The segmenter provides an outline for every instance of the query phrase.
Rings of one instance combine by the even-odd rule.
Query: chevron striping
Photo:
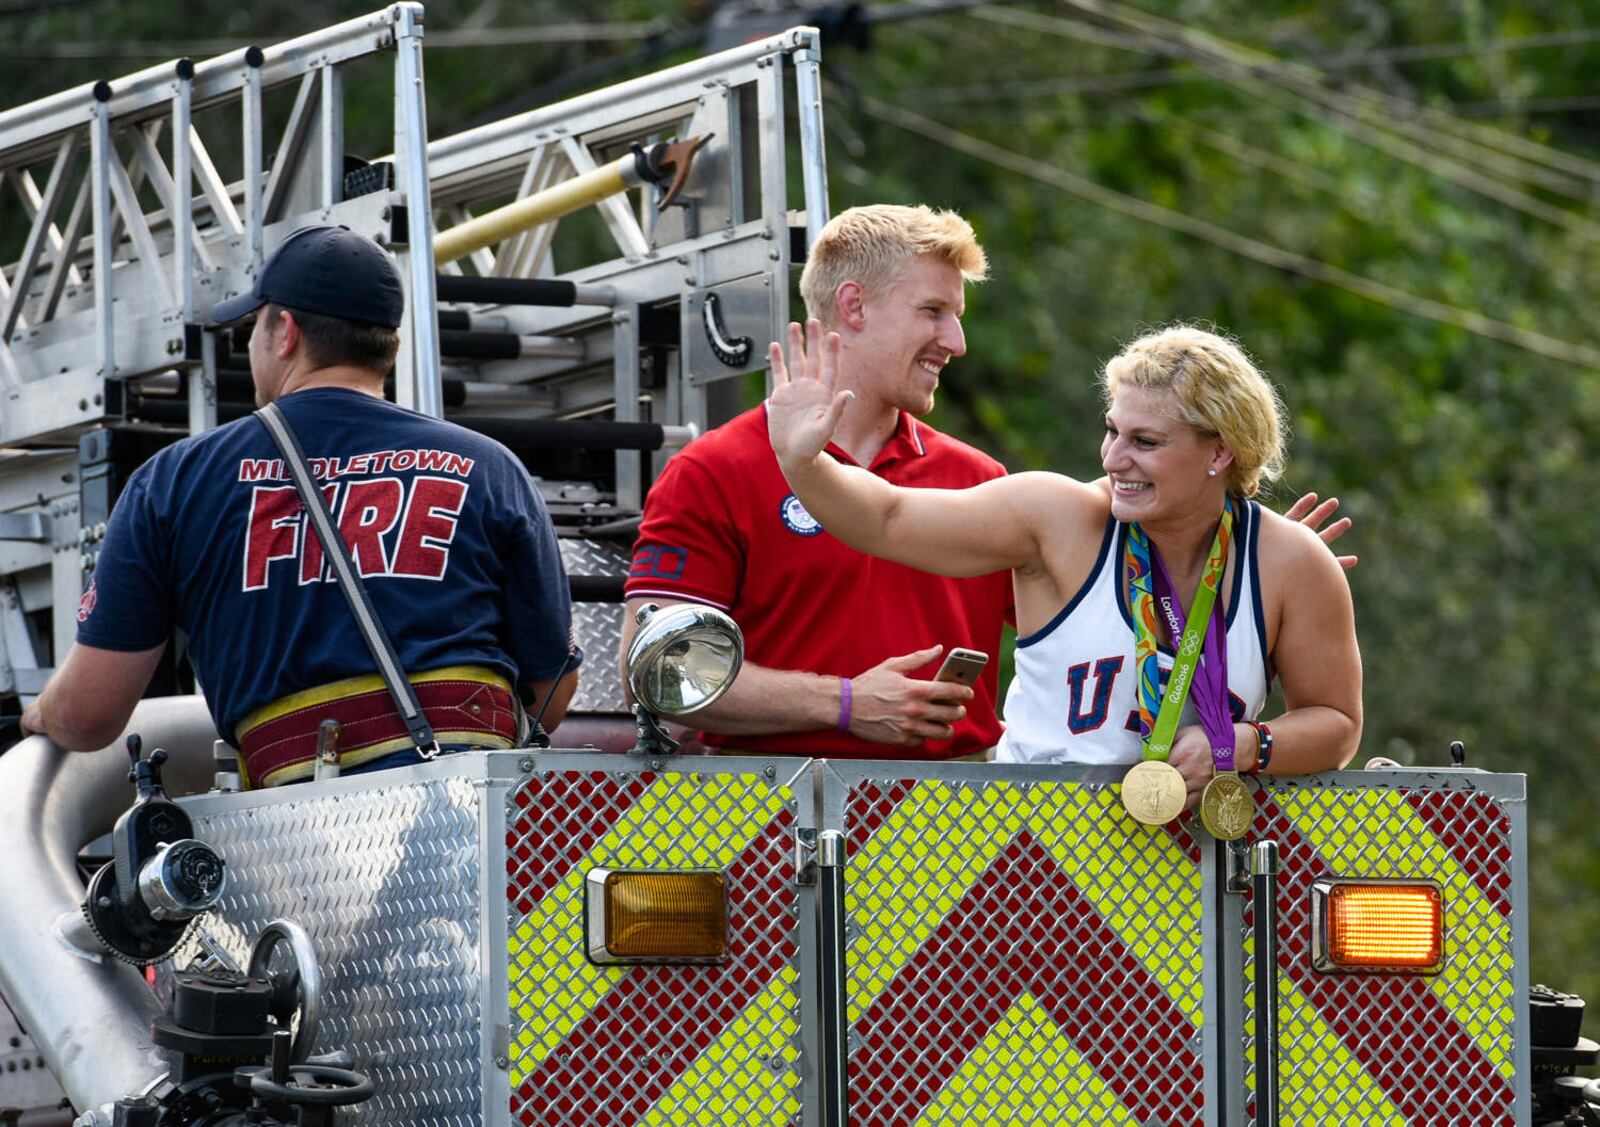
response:
[[[641,860],[653,867],[715,867],[724,869],[729,890],[729,956],[716,966],[638,966],[626,968],[610,990],[568,1024],[558,1051],[546,1054],[516,1089],[526,1123],[583,1123],[598,1127],[632,1127],[699,1061],[702,1077],[720,1062],[733,1069],[706,1082],[733,1103],[728,1113],[749,1123],[775,1118],[798,1109],[792,1072],[749,1067],[759,1046],[794,1037],[799,1032],[795,1004],[749,1012],[775,979],[782,981],[795,955],[792,873],[793,819],[779,799],[777,813],[736,858],[711,856],[695,848],[696,838],[681,832],[693,826],[713,849],[724,849],[731,837],[723,837],[697,817],[677,827],[687,843],[666,842],[661,825],[642,844],[662,845],[666,857],[609,857],[599,851],[595,863],[637,865]],[[743,1021],[753,1038],[741,1053],[725,1052],[701,1061],[733,1025]],[[715,1102],[716,1096],[702,1088],[697,1099]],[[738,821],[737,811],[726,811],[727,821]],[[679,1101],[691,1098],[680,1088]]]
[[[584,884],[591,867],[706,868],[726,870],[782,809],[785,794],[758,777],[729,774],[692,775],[662,775],[634,799],[584,857],[567,870],[510,934],[510,974],[512,1019],[523,1026],[514,1032],[512,1048],[512,1085],[521,1083],[568,1039],[569,1035],[629,972],[627,967],[597,966],[587,959],[584,932]],[[561,844],[553,841],[546,846],[554,854]]]
[[[1060,785],[1034,788],[1039,797],[1028,823],[1104,921],[1118,934],[1196,1026],[1203,1024],[1201,872],[1174,834],[1143,827],[1128,817],[1110,790]]]
[[[1024,992],[1032,997],[1079,1056],[1042,1073],[1059,1098],[1081,1103],[1103,1084],[1139,1121],[1192,1122],[1202,1118],[1198,1031],[1069,880],[1048,850],[1026,830],[1017,834],[852,1027],[858,1044],[849,1057],[853,1123],[866,1127],[910,1127],[981,1044],[995,1042],[990,1035]],[[1036,1071],[1007,1093],[997,1078],[990,1099],[1015,1102],[1041,1081]],[[1013,1043],[1008,1050],[991,1047],[995,1060],[1037,1047]],[[1005,1121],[996,1108],[988,1107],[972,1121]],[[869,929],[883,922],[853,910],[851,915]]]
[[[1353,1052],[1343,1043],[1311,1002],[1296,988],[1280,981],[1279,1004],[1279,1042],[1285,1080],[1294,1075],[1312,1082],[1283,1083],[1280,1089],[1282,1121],[1287,1124],[1359,1124],[1363,1127],[1406,1127],[1408,1121]],[[1245,942],[1245,961],[1253,958],[1253,939],[1247,932]],[[1253,1043],[1246,1051],[1247,1068],[1254,1069],[1255,1055]],[[1291,1073],[1290,1060],[1297,1071]]]
[[[786,1127],[800,1114],[799,1100],[791,1091],[781,1095],[773,1093],[772,1061],[780,1061],[785,1070],[801,1068],[800,1055],[794,1044],[794,1009],[798,987],[796,970],[785,966],[770,980],[762,992],[705,1052],[701,1052],[641,1121],[639,1127],[672,1127],[688,1123],[700,1127],[758,1127],[763,1124]]]
[[[1512,855],[1510,819],[1489,795],[1440,790],[1412,790],[1405,792],[1406,798],[1433,834],[1502,915],[1508,916],[1512,913],[1510,861]]]
[[[942,1088],[916,1122],[917,1127],[964,1127],[976,1123],[1091,1123],[1104,1127],[1140,1127],[1140,1123],[1096,1074],[1035,999],[1025,990]],[[1044,1077],[1073,1077],[1072,1085],[1039,1083]]]
[[[1516,1067],[1510,1050],[1515,1002],[1511,985],[1512,960],[1510,922],[1438,839],[1403,792],[1371,788],[1333,794],[1309,790],[1283,794],[1278,803],[1337,875],[1384,877],[1428,877],[1442,884],[1449,949],[1442,972],[1424,980],[1508,1081]],[[1381,837],[1372,830],[1383,826]]]
[[[1277,803],[1293,794],[1286,788],[1265,794],[1258,805],[1256,835],[1278,841],[1282,860],[1278,894],[1280,995],[1296,987],[1349,1052],[1358,1059],[1409,1123],[1512,1123],[1514,1094],[1491,1060],[1485,1057],[1463,1026],[1418,975],[1319,974],[1309,964],[1309,891],[1314,880],[1335,874]],[[1298,1084],[1321,1092],[1326,1062],[1308,1058],[1302,1047],[1285,1042],[1279,1058],[1282,1090]],[[1334,808],[1325,815],[1332,821],[1345,820],[1369,834],[1381,834],[1382,827]]]
[[[846,878],[854,918],[874,920],[852,944],[848,962],[848,1019],[853,1022],[919,948],[1025,821],[1025,790],[1007,782],[968,786],[942,781],[920,781],[883,816],[884,803],[852,802],[847,825],[876,814],[882,823],[847,861]],[[961,803],[951,801],[955,791],[961,791]]]
[[[597,771],[536,775],[515,792],[513,800],[517,808],[508,842],[508,902],[515,911],[525,916],[600,841],[638,796],[646,791],[656,778],[655,773],[643,772],[614,777]]]

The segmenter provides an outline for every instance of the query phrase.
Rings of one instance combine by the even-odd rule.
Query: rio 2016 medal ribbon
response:
[[[1180,772],[1167,761],[1182,711],[1192,686],[1228,556],[1233,520],[1231,505],[1225,506],[1186,627],[1171,617],[1177,601],[1169,597],[1168,613],[1177,652],[1165,695],[1160,692],[1160,677],[1157,608],[1153,587],[1153,561],[1160,561],[1142,528],[1136,522],[1129,525],[1125,563],[1130,585],[1129,601],[1136,628],[1136,666],[1142,739],[1142,762],[1134,766],[1123,780],[1121,795],[1124,806],[1137,821],[1150,826],[1166,825],[1183,812],[1187,789]]]
[[[1212,601],[1212,622],[1205,636],[1192,693],[1201,724],[1211,744],[1214,772],[1202,794],[1199,806],[1201,821],[1209,832],[1218,840],[1236,840],[1247,834],[1255,813],[1250,792],[1235,768],[1236,734],[1227,701],[1226,623],[1220,602]],[[1184,633],[1185,615],[1159,553],[1154,555],[1154,594],[1173,638]],[[1213,573],[1208,559],[1207,578]]]

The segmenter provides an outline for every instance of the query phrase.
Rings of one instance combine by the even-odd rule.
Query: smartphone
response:
[[[950,649],[934,680],[958,683],[969,687],[973,686],[988,662],[988,655],[983,652],[957,647]]]

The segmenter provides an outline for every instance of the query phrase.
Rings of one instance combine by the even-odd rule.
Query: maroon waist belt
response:
[[[246,788],[268,787],[313,777],[320,724],[330,719],[340,723],[339,760],[342,767],[358,766],[388,754],[416,746],[382,679],[373,674],[294,693],[255,711],[238,726],[239,765]],[[520,733],[521,710],[504,677],[479,667],[455,667],[421,673],[408,677],[440,745],[461,744],[489,748],[515,747]]]

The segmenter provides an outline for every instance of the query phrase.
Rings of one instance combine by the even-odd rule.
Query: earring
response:
[[[1212,468],[1207,471],[1209,477],[1215,477],[1217,473],[1216,468]]]

